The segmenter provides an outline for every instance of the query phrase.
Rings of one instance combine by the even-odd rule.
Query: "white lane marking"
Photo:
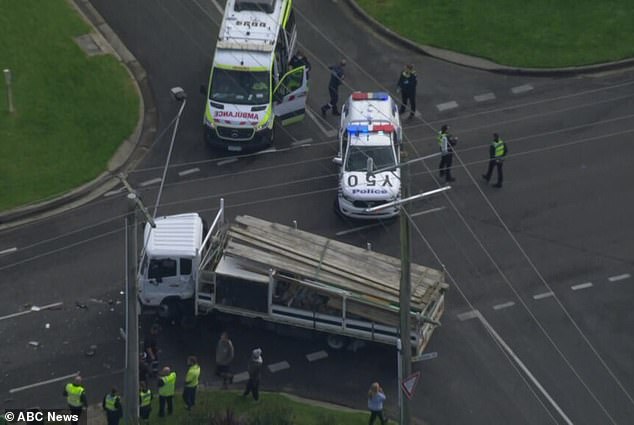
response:
[[[471,311],[464,312],[457,315],[457,318],[461,321],[463,321],[473,319],[478,317],[478,311],[476,310],[469,310]]]
[[[456,108],[459,106],[457,102],[455,101],[449,101],[451,102],[440,103],[442,104],[437,104],[436,107],[440,112]]]
[[[308,138],[304,139],[297,141],[291,143],[291,146],[300,146],[308,144],[312,142],[314,140],[311,138]]]
[[[236,158],[232,158],[227,160],[219,161],[217,164],[217,166],[221,166],[227,164],[236,162],[240,159]]]
[[[608,278],[608,279],[610,282],[614,282],[630,278],[632,276],[629,274],[620,274],[622,275],[613,276]]]
[[[249,379],[249,376],[247,371],[246,371],[244,372],[243,372],[236,374],[233,375],[233,381],[234,383],[238,383],[246,381]]]
[[[286,361],[282,361],[280,362],[268,365],[268,368],[271,373],[274,373],[290,368],[290,364]]]
[[[545,292],[543,293],[537,294],[532,297],[536,300],[554,296],[554,293],[552,292]]]
[[[259,155],[271,153],[274,153],[278,151],[278,149],[274,147],[272,147],[258,152],[253,155]]]
[[[515,305],[515,302],[511,301],[508,302],[492,306],[494,310],[498,310],[507,308],[511,307]]]
[[[421,211],[411,214],[410,213],[410,217],[414,217],[431,213],[443,210],[447,207],[442,206],[444,207],[439,207]]]
[[[374,223],[372,224],[366,225],[341,231],[336,233],[336,236],[339,236],[363,230],[370,228],[377,227],[382,225],[382,223]]]
[[[477,102],[481,102],[490,100],[494,100],[496,97],[494,93],[490,92],[489,92],[487,93],[486,93],[474,96],[474,100]]]
[[[557,411],[567,424],[572,425],[574,424],[572,422],[548,393],[525,365],[488,322],[480,312],[476,310],[477,316],[480,321],[490,334],[509,355],[522,370],[535,386],[549,402],[553,408]]]
[[[533,86],[529,84],[523,84],[525,85],[517,86],[512,88],[511,91],[514,94],[518,94],[526,92],[533,90]]]
[[[102,196],[107,197],[115,195],[120,193],[123,192],[124,188],[122,186],[121,188],[107,192]]]
[[[155,179],[148,180],[139,184],[143,187],[148,186],[156,183],[160,183],[162,179],[160,178],[153,178]]]
[[[10,248],[0,251],[0,255],[2,255],[12,253],[17,251],[17,247],[14,247]]]
[[[79,375],[79,371],[71,374],[64,376],[43,381],[15,388],[9,390],[10,394],[22,391],[28,389],[44,385],[51,383],[57,382],[75,377],[75,376]]]
[[[308,116],[316,125],[326,136],[327,137],[333,137],[337,134],[337,130],[336,129],[328,130],[326,128],[312,112],[312,111],[307,108],[306,113]],[[332,127],[329,123],[327,124],[331,127]]]
[[[214,6],[218,11],[222,16],[224,14],[224,10],[217,1],[218,0],[211,0],[211,1]]]
[[[593,283],[591,282],[587,282],[580,284],[571,286],[571,289],[575,291],[578,290],[589,288],[593,286]]]
[[[0,317],[0,321],[28,314],[35,312],[39,312],[39,311],[48,309],[56,307],[63,305],[63,302],[56,302],[58,303],[49,304],[44,306],[38,307],[40,306],[32,306],[31,309],[16,313],[15,313]]]
[[[317,360],[323,359],[328,357],[328,353],[326,351],[322,350],[316,352],[307,354],[306,357],[309,362],[313,362]]]
[[[198,168],[193,168],[191,169],[185,170],[178,173],[179,176],[184,176],[195,173],[199,172],[201,170]]]

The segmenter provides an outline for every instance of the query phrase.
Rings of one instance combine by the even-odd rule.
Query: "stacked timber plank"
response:
[[[348,291],[353,299],[359,300],[363,304],[397,312],[400,280],[400,260],[392,257],[353,246],[300,230],[248,216],[238,216],[227,230],[227,242],[224,250],[224,254],[248,261],[248,267],[255,271],[266,273],[270,268]],[[448,286],[444,282],[444,275],[441,271],[419,265],[411,264],[412,295],[411,293],[412,311],[424,311],[427,305],[437,300],[441,293]]]

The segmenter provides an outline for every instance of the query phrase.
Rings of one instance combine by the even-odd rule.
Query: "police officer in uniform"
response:
[[[400,74],[398,82],[398,89],[401,93],[402,99],[402,103],[399,109],[399,113],[402,114],[406,111],[407,104],[409,101],[411,110],[409,116],[410,119],[414,117],[416,109],[416,94],[417,78],[416,73],[412,64],[408,64]]]
[[[183,399],[185,403],[187,410],[191,410],[195,403],[196,393],[197,387],[199,383],[200,371],[200,367],[195,356],[189,356],[187,360],[188,370],[185,379],[185,383],[183,393]]]
[[[66,397],[70,413],[77,416],[79,418],[82,413],[84,408],[87,407],[87,401],[84,388],[81,384],[83,379],[78,375],[74,377],[73,382],[67,384],[64,389],[63,396]],[[80,421],[71,421],[71,424],[78,425]]]
[[[321,108],[322,115],[325,117],[327,111],[331,109],[334,116],[340,116],[337,105],[338,101],[338,89],[345,77],[344,73],[344,69],[346,65],[346,60],[342,59],[337,65],[333,65],[329,67],[331,73],[330,76],[329,86],[328,87],[330,99],[329,103],[325,104]]]
[[[492,175],[494,167],[497,169],[497,183],[492,187],[502,188],[503,182],[503,164],[504,158],[507,154],[507,147],[504,141],[500,139],[498,134],[494,133],[492,142],[489,149],[489,155],[490,159],[487,173],[481,176],[488,183]]]
[[[161,372],[161,375],[158,382],[159,404],[159,417],[165,417],[165,408],[167,404],[167,412],[170,416],[173,412],[173,399],[175,391],[176,375],[169,367],[164,367]]]
[[[145,424],[149,424],[149,417],[151,410],[151,404],[153,396],[151,390],[147,386],[146,382],[142,381],[139,385],[140,385],[139,398],[139,417]]]
[[[437,138],[441,154],[441,160],[439,166],[439,172],[440,178],[445,178],[447,182],[452,182],[456,180],[451,175],[451,169],[453,157],[453,147],[456,143],[456,139],[451,136],[448,132],[448,126],[444,124],[438,134]]]
[[[102,406],[106,413],[107,423],[109,425],[118,425],[120,419],[122,415],[122,409],[120,397],[118,393],[116,388],[112,388],[110,393],[105,395],[102,402]]]

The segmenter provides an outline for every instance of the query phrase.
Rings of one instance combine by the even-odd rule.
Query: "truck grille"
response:
[[[218,126],[217,131],[219,137],[224,139],[235,140],[249,140],[253,138],[254,130],[253,128],[238,128]]]

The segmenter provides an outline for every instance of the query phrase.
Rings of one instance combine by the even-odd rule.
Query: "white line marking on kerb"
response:
[[[121,188],[114,190],[106,192],[103,196],[106,197],[112,196],[121,193],[124,189],[122,186]]]
[[[247,371],[246,371],[244,372],[243,372],[236,374],[233,375],[233,381],[234,383],[238,383],[243,382],[248,380],[249,376]]]
[[[441,112],[452,109],[456,108],[459,106],[457,102],[455,101],[451,101],[449,102],[438,104],[437,103],[436,108]]]
[[[443,207],[439,207],[426,210],[417,212],[409,215],[411,216],[409,217],[414,217],[431,213],[443,210],[445,209],[444,205]]]
[[[511,91],[514,94],[518,94],[526,92],[533,90],[533,86],[529,84],[524,84],[526,85],[517,86],[512,88]]]
[[[193,168],[191,169],[185,170],[178,173],[179,176],[184,176],[195,173],[199,172],[201,170],[198,168]]]
[[[622,275],[613,276],[608,278],[608,279],[610,282],[614,282],[630,278],[632,276],[629,274],[620,274]]]
[[[31,309],[16,313],[15,313],[0,317],[0,321],[28,314],[35,312],[39,312],[39,311],[48,309],[56,307],[63,305],[63,302],[56,302],[58,303],[49,304],[44,306],[38,307],[40,306],[32,306]]]
[[[519,358],[493,328],[479,311],[477,311],[477,317],[490,334],[510,356],[522,370],[535,386],[543,395],[564,420],[566,424],[573,425],[572,422],[558,405],[552,398],[530,371]]]
[[[461,321],[463,321],[473,319],[478,317],[478,313],[477,310],[469,310],[471,311],[464,312],[457,315],[457,318]]]
[[[537,294],[532,297],[536,300],[538,300],[554,296],[554,293],[552,292],[545,292],[543,293]]]
[[[290,364],[286,361],[282,361],[280,362],[268,365],[268,368],[271,373],[275,373],[290,368]]]
[[[233,163],[238,161],[238,158],[232,158],[227,160],[219,161],[217,164],[217,166],[221,166],[227,164]]]
[[[17,247],[14,247],[10,248],[0,251],[0,255],[2,255],[12,253],[17,251]]]
[[[507,308],[511,307],[515,305],[515,302],[511,301],[508,302],[492,306],[494,310],[498,310]]]
[[[306,357],[309,362],[313,362],[317,360],[324,359],[328,357],[328,353],[326,351],[322,350],[316,352],[307,354]]]
[[[148,186],[156,183],[160,183],[162,179],[160,178],[153,178],[155,179],[148,180],[139,184],[143,187]]]
[[[291,146],[300,146],[308,144],[312,142],[314,140],[311,138],[308,138],[304,139],[297,141],[291,143]]]
[[[336,129],[328,130],[326,128],[312,112],[311,110],[307,109],[306,110],[306,114],[317,126],[326,136],[327,137],[333,137],[337,134],[337,130]],[[329,123],[327,124],[331,127],[332,127]]]
[[[494,100],[496,97],[494,93],[490,92],[483,94],[474,96],[474,100],[477,102],[481,102],[490,100]]]
[[[578,290],[589,288],[593,286],[593,283],[591,282],[587,282],[580,284],[571,286],[571,289],[575,291]]]
[[[36,387],[45,385],[51,383],[57,382],[75,377],[75,376],[79,375],[79,372],[75,372],[75,373],[60,377],[51,379],[20,387],[14,388],[9,390],[10,394],[22,391],[28,389]]]

